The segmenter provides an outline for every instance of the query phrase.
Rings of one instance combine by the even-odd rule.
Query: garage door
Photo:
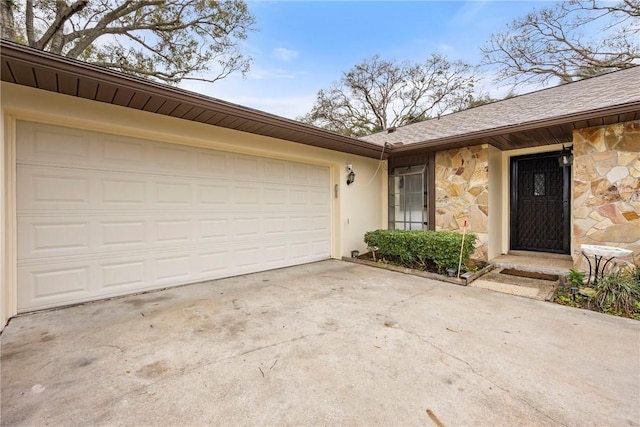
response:
[[[330,181],[328,168],[312,165],[123,137],[19,121],[17,132],[18,308],[20,312],[52,307],[169,286],[260,271],[325,259],[330,256]]]

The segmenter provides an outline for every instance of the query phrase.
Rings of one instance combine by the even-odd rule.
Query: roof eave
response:
[[[264,112],[177,88],[132,76],[79,61],[55,55],[1,39],[1,52],[2,61],[18,61],[28,66],[37,67],[59,73],[71,75],[81,79],[110,84],[144,93],[146,95],[169,98],[192,106],[214,111],[218,113],[253,121],[294,132],[301,135],[290,139],[294,142],[324,148],[323,143],[330,145],[332,150],[374,158],[387,157],[383,147],[377,144],[348,137],[303,123]],[[320,138],[323,142],[317,143],[313,143],[303,140],[302,136]],[[7,76],[3,76],[2,81],[8,81]]]
[[[394,147],[390,151],[394,154],[406,154],[413,151],[437,151],[444,150],[457,146],[461,143],[467,143],[467,145],[477,145],[485,143],[490,143],[491,138],[548,127],[571,124],[577,121],[582,121],[595,119],[607,116],[618,115],[640,111],[640,100],[633,102],[577,113],[560,116],[549,119],[526,122],[464,134],[418,142]]]

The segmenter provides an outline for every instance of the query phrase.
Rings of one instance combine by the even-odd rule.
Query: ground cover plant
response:
[[[608,314],[640,320],[640,266],[627,264],[613,269],[599,279],[596,285],[583,283],[585,274],[579,271],[571,270],[565,283],[558,288],[555,294],[554,302],[564,305],[586,309]]]
[[[473,234],[464,235],[460,233],[448,231],[381,230],[376,230],[365,233],[364,239],[370,253],[371,258],[375,261],[426,271],[443,274],[449,269],[457,270],[461,260],[461,270],[466,271],[476,268],[474,263],[470,258],[473,252],[477,237]]]

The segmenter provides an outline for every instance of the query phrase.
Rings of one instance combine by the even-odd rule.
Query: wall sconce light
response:
[[[346,183],[348,185],[352,184],[355,180],[355,173],[353,170],[352,164],[351,163],[347,163],[347,171],[348,171]]]
[[[563,144],[562,149],[559,159],[558,159],[560,167],[564,167],[572,165],[573,161],[572,146],[565,148]]]

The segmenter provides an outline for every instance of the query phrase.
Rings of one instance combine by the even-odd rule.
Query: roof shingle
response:
[[[595,77],[518,96],[417,123],[400,127],[390,134],[386,131],[363,137],[363,140],[380,144],[388,143],[409,145],[430,142],[433,146],[436,142],[469,135],[469,139],[477,138],[483,134],[504,134],[529,128],[542,127],[551,122],[558,123],[564,117],[567,122],[574,121],[580,116],[596,112],[606,114],[617,107],[629,106],[633,110],[640,110],[640,65],[632,68],[609,73]]]

